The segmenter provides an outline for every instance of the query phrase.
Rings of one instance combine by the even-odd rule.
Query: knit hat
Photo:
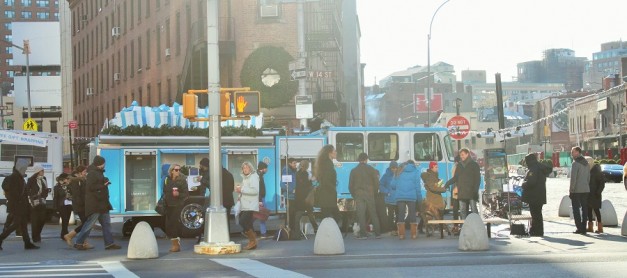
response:
[[[395,161],[391,161],[389,165],[390,168],[393,168],[398,167],[398,163]]]
[[[200,161],[200,165],[205,167],[209,167],[209,159],[207,158],[202,158]]]
[[[29,163],[27,160],[23,159],[18,159],[15,165],[15,168],[20,174],[24,175],[29,165]]]
[[[433,161],[432,160],[429,164],[429,169],[431,169],[437,166],[438,165],[437,162]]]
[[[105,159],[101,156],[98,155],[94,157],[93,160],[92,164],[95,166],[100,166],[104,164],[105,164]]]
[[[44,168],[38,165],[34,166],[33,169],[34,173],[38,173],[44,170]]]
[[[260,170],[267,169],[268,167],[269,166],[265,163],[261,161],[258,164],[258,168],[257,166],[258,170]]]

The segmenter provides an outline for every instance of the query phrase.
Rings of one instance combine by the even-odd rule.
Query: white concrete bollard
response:
[[[601,205],[601,209],[600,209],[603,226],[618,226],[618,223],[617,214],[612,203],[608,200],[604,200]]]
[[[337,255],[345,253],[345,248],[343,238],[339,228],[337,224],[333,218],[329,217],[323,219],[319,226],[318,230],[315,237],[314,246],[314,254],[319,255]]]
[[[558,212],[558,216],[561,217],[567,217],[571,216],[572,212],[571,206],[573,205],[569,196],[564,196],[561,201],[560,204]]]
[[[6,220],[8,216],[7,210],[7,206],[5,205],[0,205],[0,223],[2,224],[6,223]]]
[[[626,213],[623,220],[621,228],[621,235],[623,236],[627,236],[627,211]]]
[[[458,249],[464,251],[480,251],[489,250],[489,242],[485,225],[479,215],[475,213],[470,213],[466,218],[463,225],[460,233],[459,240]]]
[[[158,258],[159,254],[157,241],[153,231],[150,225],[147,222],[143,221],[137,224],[132,232],[128,247],[127,258],[132,259],[145,259]]]

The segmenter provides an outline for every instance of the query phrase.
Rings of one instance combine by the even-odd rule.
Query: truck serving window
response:
[[[413,137],[414,152],[413,159],[416,161],[438,161],[442,160],[442,152],[441,147],[439,142],[439,138],[437,134],[427,133],[416,133]]]
[[[341,161],[346,161],[353,162],[357,160],[358,155],[364,151],[364,138],[363,134],[359,133],[340,133],[336,135],[336,142],[337,160],[343,162]]]
[[[369,133],[368,136],[368,155],[370,160],[375,161],[395,161],[399,159],[398,147],[399,143],[398,134],[394,133]]]

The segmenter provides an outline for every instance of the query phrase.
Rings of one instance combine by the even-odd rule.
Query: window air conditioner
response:
[[[93,95],[94,94],[93,89],[94,88],[87,88],[86,91],[86,95],[89,96]]]
[[[112,30],[112,36],[115,37],[119,37],[120,35],[120,27],[113,27]]]
[[[116,72],[116,73],[113,74],[113,80],[116,81],[120,81],[121,79],[121,74]]]
[[[279,15],[279,6],[277,5],[261,5],[260,8],[260,17],[264,18],[273,17],[278,17]]]
[[[165,51],[165,56],[168,57],[171,55],[170,48],[166,48]]]

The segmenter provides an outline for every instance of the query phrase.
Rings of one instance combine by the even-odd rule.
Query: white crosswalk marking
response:
[[[249,259],[211,259],[215,262],[223,265],[246,273],[252,276],[257,277],[294,277],[303,278],[310,277],[305,275],[295,272],[279,268],[257,261]]]
[[[139,277],[126,269],[120,262],[86,262],[64,261],[48,261],[50,262],[32,263],[16,263],[0,264],[0,277],[73,277],[77,276],[86,277],[133,277]]]

